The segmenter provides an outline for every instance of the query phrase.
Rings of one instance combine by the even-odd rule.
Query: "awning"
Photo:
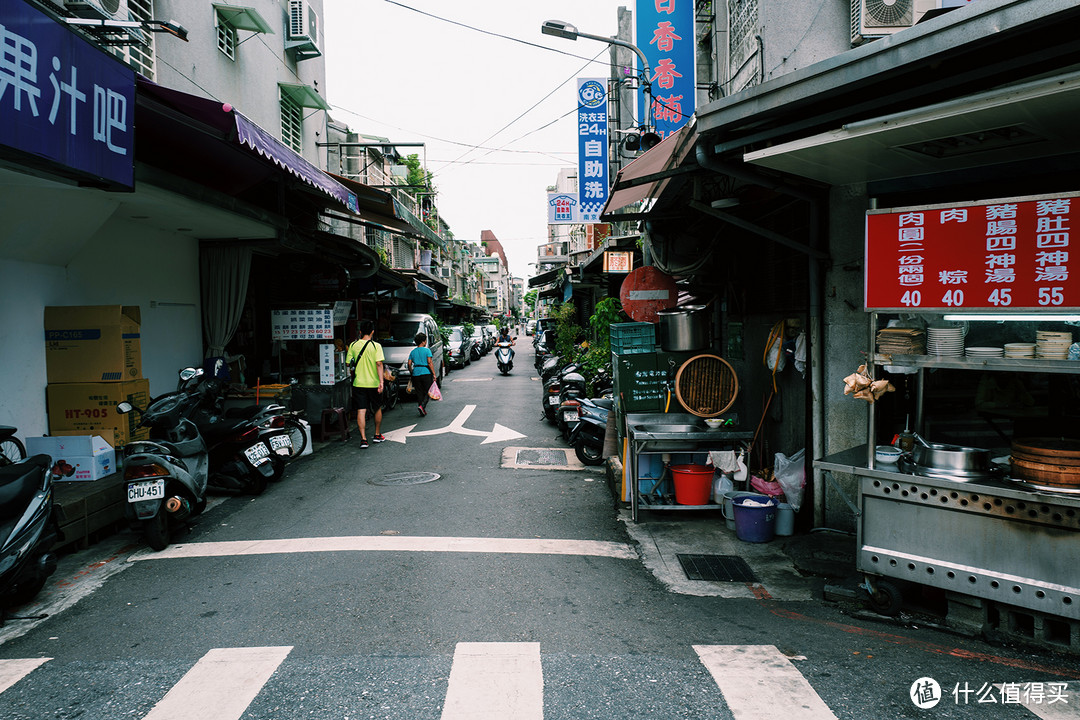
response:
[[[174,123],[171,127],[154,128],[139,124],[139,138],[155,138],[155,131],[160,131],[156,138],[161,151],[174,150],[169,165],[205,181],[212,181],[215,169],[213,160],[203,162],[215,154],[208,148],[189,147],[196,151],[190,156],[170,145],[168,139],[171,133],[177,130],[203,132],[226,142],[235,143],[270,161],[276,166],[349,209],[355,211],[357,204],[356,195],[261,128],[227,103],[166,88],[138,76],[136,88],[137,105],[158,115],[170,116]]]
[[[438,298],[436,291],[432,288],[424,283],[414,279],[413,281],[414,289],[421,294],[426,295],[434,299]]]
[[[232,27],[239,30],[245,30],[258,33],[273,34],[272,28],[256,9],[250,7],[229,5],[224,3],[213,3],[214,10]]]
[[[564,274],[564,268],[560,267],[552,270],[546,271],[529,278],[528,285],[531,288],[541,287],[555,282],[560,275]]]
[[[846,124],[839,129],[745,154],[744,161],[836,185],[877,181],[975,168],[1007,161],[1029,160],[1061,155],[1067,152],[1080,152],[1080,140],[1072,129],[1080,112],[1080,71],[948,101],[913,110]]]
[[[612,220],[627,219],[627,214],[617,215],[617,211],[625,207],[644,200],[658,198],[672,177],[696,170],[696,165],[682,167],[683,160],[689,155],[697,139],[695,123],[691,122],[681,128],[619,171],[612,186],[613,191],[601,213],[601,220]]]
[[[330,110],[330,106],[314,88],[308,85],[289,83],[278,83],[279,89],[293,100],[298,106],[308,108],[326,110]]]
[[[357,198],[357,207],[354,211],[360,216],[362,223],[385,231],[419,238],[423,236],[409,223],[396,215],[397,204],[390,194],[381,190],[369,187],[355,180],[331,173],[330,176],[355,194]]]

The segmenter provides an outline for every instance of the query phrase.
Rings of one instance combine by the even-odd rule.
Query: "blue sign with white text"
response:
[[[608,167],[607,88],[605,79],[579,79],[577,85],[578,153],[578,195],[581,223],[596,223],[608,197]]]
[[[637,0],[637,46],[642,49],[650,65],[650,84],[652,97],[651,124],[661,138],[666,138],[688,122],[696,107],[695,34],[694,0]],[[639,111],[642,117],[650,117],[644,111],[644,93],[639,96]]]
[[[0,5],[0,144],[47,159],[82,172],[129,188],[133,186],[134,112],[135,77],[133,70],[80,37],[59,22],[19,0],[4,0]]]

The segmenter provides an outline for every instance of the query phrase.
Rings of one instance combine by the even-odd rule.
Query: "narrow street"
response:
[[[38,601],[47,607],[88,576],[91,586],[78,602],[42,621],[10,620],[0,633],[0,719],[9,720],[147,718],[251,719],[478,718],[1053,718],[1080,717],[1080,661],[1001,647],[952,634],[854,619],[819,598],[803,602],[771,600],[767,582],[749,599],[730,599],[673,593],[651,573],[627,530],[599,469],[529,459],[558,457],[563,446],[554,427],[542,421],[531,350],[521,337],[514,373],[500,377],[490,355],[447,377],[443,397],[422,419],[407,400],[384,417],[385,442],[361,451],[356,433],[296,462],[261,498],[231,497],[211,507],[171,549],[153,554],[128,532],[68,558]],[[908,695],[920,677],[939,682],[941,701],[934,709],[918,709]],[[665,523],[664,515],[651,515],[644,522]]]

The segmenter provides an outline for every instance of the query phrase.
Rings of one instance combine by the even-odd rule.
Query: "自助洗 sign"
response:
[[[1071,254],[1071,230],[1075,218],[1080,219],[1080,193],[1049,196],[985,201],[962,205],[927,206],[867,212],[866,221],[865,309],[982,310],[1080,308],[1080,260]]]

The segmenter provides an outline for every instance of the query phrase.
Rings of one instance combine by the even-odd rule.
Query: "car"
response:
[[[489,350],[493,349],[499,337],[500,333],[498,326],[492,324],[488,324],[484,326],[488,333],[489,337],[488,342],[489,344],[488,348]]]
[[[463,326],[451,326],[447,351],[448,364],[453,368],[465,368],[472,360],[476,345],[471,336],[466,335]]]
[[[397,386],[402,397],[406,396],[406,389],[411,380],[411,374],[408,368],[408,357],[415,345],[415,335],[421,331],[427,335],[437,379],[441,381],[445,375],[443,339],[436,321],[432,316],[421,313],[395,313],[390,316],[390,329],[388,335],[380,334],[376,339],[383,347],[385,366],[395,373]]]
[[[529,319],[526,325],[525,331],[527,336],[531,336],[535,335],[537,324],[536,320]]]
[[[475,345],[472,359],[477,360],[482,356],[487,354],[489,347],[489,338],[483,326],[478,325],[473,328],[472,339]]]

